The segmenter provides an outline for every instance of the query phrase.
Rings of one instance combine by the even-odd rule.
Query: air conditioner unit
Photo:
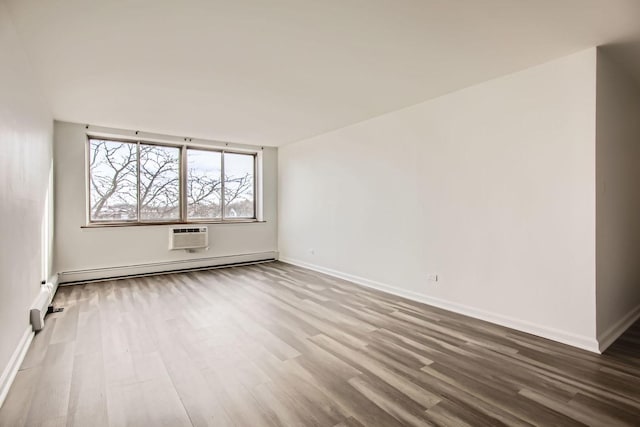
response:
[[[207,249],[208,245],[208,227],[190,227],[188,228],[174,228],[170,229],[170,233],[169,250],[175,250]]]

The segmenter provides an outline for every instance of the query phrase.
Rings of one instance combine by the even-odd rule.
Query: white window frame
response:
[[[164,225],[187,224],[207,224],[230,223],[262,222],[262,152],[257,150],[230,149],[198,144],[185,144],[126,137],[103,136],[99,134],[87,133],[85,148],[86,202],[86,227],[124,226]],[[90,168],[91,140],[96,140],[136,144],[138,153],[136,162],[138,187],[136,204],[137,214],[137,220],[112,220],[108,221],[92,220],[91,215],[91,172]],[[179,209],[180,215],[179,219],[161,220],[140,220],[140,197],[139,190],[140,186],[139,163],[140,145],[180,148],[179,159]],[[217,152],[221,154],[221,218],[207,218],[189,219],[187,215],[187,153],[188,149]],[[253,217],[225,217],[224,182],[224,153],[248,155],[253,155]]]

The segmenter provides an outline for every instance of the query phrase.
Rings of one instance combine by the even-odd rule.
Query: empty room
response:
[[[0,0],[0,427],[63,426],[272,426],[640,426],[640,1],[636,0],[135,0]]]

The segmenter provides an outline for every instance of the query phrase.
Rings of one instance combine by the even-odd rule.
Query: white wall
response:
[[[209,224],[210,250],[190,254],[183,251],[168,251],[168,226],[138,226],[124,227],[80,228],[86,224],[86,193],[85,160],[86,130],[85,125],[56,121],[54,146],[56,194],[55,204],[56,208],[55,221],[56,230],[54,267],[56,272],[65,272],[199,259],[277,251],[277,149],[265,147],[263,153],[263,166],[264,222],[258,223],[224,224]],[[133,131],[111,130],[122,135],[133,134]],[[106,271],[103,276],[122,274]]]
[[[9,367],[12,357],[29,332],[29,309],[40,289],[40,281],[48,278],[48,272],[42,269],[43,248],[48,242],[47,236],[44,246],[41,237],[41,228],[45,212],[51,165],[52,125],[53,121],[48,108],[40,93],[28,61],[19,41],[4,2],[0,1],[0,234],[0,372],[0,396],[8,381],[8,371],[17,368],[15,358]]]
[[[597,69],[597,141],[596,150],[597,202],[596,207],[597,229],[596,235],[597,247],[597,329],[600,341],[606,343],[625,330],[629,323],[640,314],[640,100],[640,86],[603,50],[599,50]]]
[[[279,148],[279,246],[281,259],[331,272],[374,286],[381,286],[418,299],[590,349],[595,350],[595,128],[596,52],[594,48],[301,142]],[[441,280],[434,284],[427,281],[428,274],[438,274]]]

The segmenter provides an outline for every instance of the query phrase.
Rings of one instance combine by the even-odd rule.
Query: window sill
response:
[[[209,225],[221,225],[238,224],[261,223],[266,223],[267,221],[261,221],[254,219],[240,219],[236,220],[214,221],[196,221],[182,222],[178,221],[172,222],[155,222],[133,223],[95,223],[84,225],[79,228],[83,229],[106,228],[129,227],[165,226],[186,226]]]

